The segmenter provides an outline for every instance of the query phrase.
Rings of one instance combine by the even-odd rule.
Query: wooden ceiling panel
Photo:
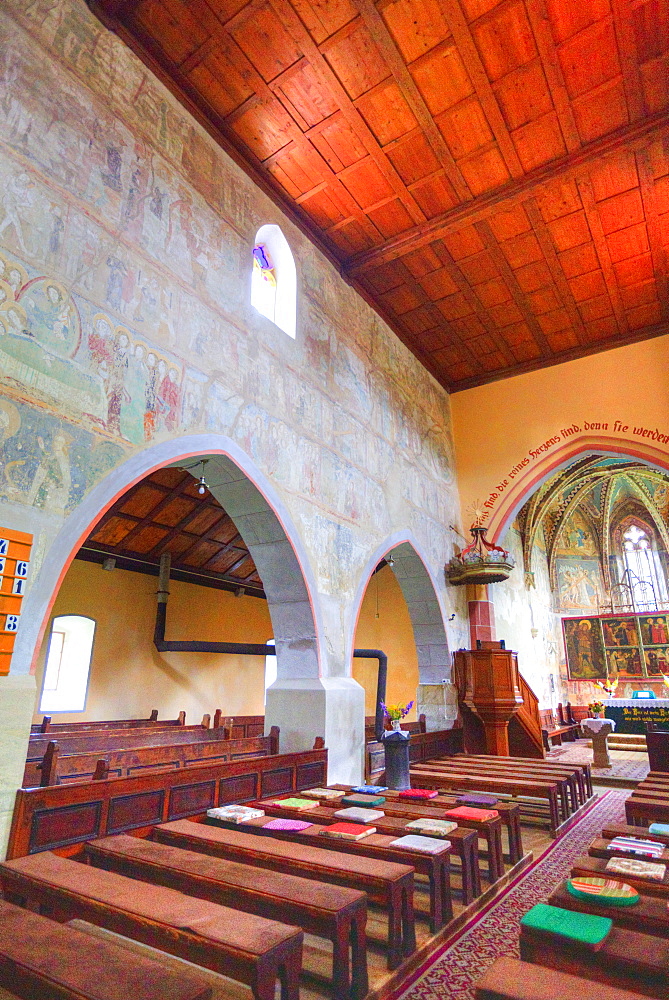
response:
[[[204,118],[217,137],[380,311],[448,389],[458,389],[660,333],[669,318],[669,11],[666,0],[591,0],[581,4],[554,0],[188,0],[87,0],[153,67],[158,62],[169,86]],[[170,532],[161,545],[181,552],[178,515],[197,494],[184,482],[179,496],[156,503],[154,519]],[[142,537],[151,494],[136,496],[137,514],[100,526],[113,539]]]
[[[124,513],[140,518],[144,517],[149,511],[153,510],[156,506],[165,496],[165,492],[147,485],[140,490],[136,490],[125,500],[120,503],[119,510]]]
[[[169,500],[158,510],[154,512],[153,518],[156,523],[170,527],[177,525],[185,517],[196,509],[197,502],[188,498],[183,496],[179,496]]]

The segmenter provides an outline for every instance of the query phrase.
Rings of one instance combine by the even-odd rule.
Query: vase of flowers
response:
[[[591,717],[596,718],[602,718],[604,714],[604,704],[600,701],[595,701],[588,704],[588,709],[591,714]]]
[[[385,705],[382,701],[381,704],[385,718],[390,721],[392,731],[401,732],[401,721],[410,711],[414,704],[413,700],[404,706],[399,704],[389,705]]]

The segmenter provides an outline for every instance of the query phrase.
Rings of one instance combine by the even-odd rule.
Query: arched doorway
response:
[[[388,701],[406,703],[413,700],[414,704],[409,720],[425,714],[427,730],[450,728],[457,715],[457,700],[451,680],[451,656],[444,623],[445,617],[441,599],[434,581],[414,541],[405,537],[384,543],[372,556],[361,579],[356,596],[357,616],[353,647],[379,648],[388,655]],[[366,691],[366,715],[372,715],[376,690],[376,661],[353,659],[353,676]]]
[[[200,435],[168,441],[136,455],[102,480],[65,523],[48,552],[33,590],[26,600],[27,620],[35,623],[31,636],[27,628],[21,637],[24,643],[32,641],[31,658],[34,667],[42,636],[62,580],[81,545],[97,522],[128,490],[155,470],[171,466],[193,466],[197,459],[207,458],[206,477],[208,491],[231,519],[248,550],[262,583],[270,619],[263,642],[272,635],[276,644],[278,675],[278,694],[268,691],[266,725],[278,724],[282,727],[281,750],[303,749],[312,745],[316,736],[325,736],[322,715],[306,710],[299,692],[286,699],[282,686],[299,682],[308,692],[318,687],[320,674],[319,634],[311,569],[295,527],[271,485],[232,441],[216,435]],[[196,616],[186,638],[194,638]],[[198,465],[190,474],[200,473]]]

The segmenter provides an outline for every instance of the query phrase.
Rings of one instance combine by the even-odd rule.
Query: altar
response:
[[[653,722],[662,728],[669,730],[669,699],[625,699],[613,698],[604,701],[605,711],[605,718],[614,720],[616,724],[616,732],[625,734],[646,734],[646,723]]]

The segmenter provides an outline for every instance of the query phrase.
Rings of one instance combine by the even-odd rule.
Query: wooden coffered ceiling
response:
[[[669,241],[669,4],[662,0],[334,0],[89,0],[90,7],[146,61],[257,181],[301,224],[444,386],[453,391],[666,332],[669,311],[667,248]]]
[[[172,578],[220,589],[238,591],[240,587],[248,594],[264,597],[263,585],[250,554],[233,521],[209,491],[200,497],[197,481],[190,472],[179,468],[163,468],[143,479],[129,490],[104,514],[82,546],[77,557],[88,561],[103,562],[106,558],[115,557],[117,567],[157,575],[162,552],[171,553]]]

